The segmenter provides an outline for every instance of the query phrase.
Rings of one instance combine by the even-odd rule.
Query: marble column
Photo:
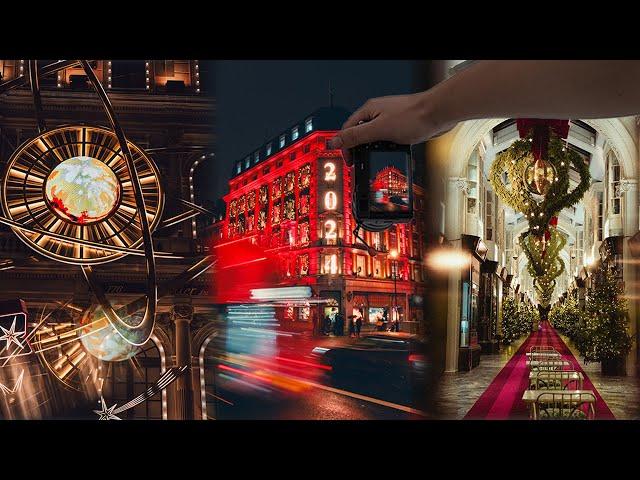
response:
[[[636,345],[639,345],[638,340],[637,315],[639,311],[639,304],[640,286],[638,283],[638,266],[633,262],[626,261],[632,259],[627,240],[638,232],[638,224],[639,220],[638,213],[638,184],[637,180],[630,180],[626,179],[621,181],[620,186],[621,194],[624,196],[623,201],[623,233],[624,237],[623,244],[623,279],[625,287],[625,293],[631,298],[628,302],[629,314],[629,332],[636,340]],[[627,363],[627,373],[634,376],[638,370],[638,347],[632,348]]]
[[[192,372],[191,337],[190,324],[193,317],[193,310],[190,297],[184,298],[176,298],[172,311],[172,319],[174,324],[175,350],[175,365],[178,366],[188,365],[188,370],[181,375],[175,382],[175,419],[180,420],[190,420],[194,418]]]
[[[458,371],[461,300],[461,275],[459,270],[452,270],[449,275],[447,319],[446,353],[445,362],[445,372],[449,373]],[[465,214],[465,194],[468,190],[468,183],[466,178],[460,177],[450,177],[447,185],[446,200],[445,233],[446,238],[450,240],[454,247],[461,248],[461,236],[464,230]]]

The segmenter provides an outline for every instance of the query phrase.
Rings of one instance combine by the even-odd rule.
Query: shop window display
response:
[[[302,218],[303,217],[309,214],[309,195],[307,194],[301,194],[299,198],[299,214]]]
[[[300,190],[304,189],[309,187],[310,183],[311,175],[311,164],[306,164],[299,170],[298,179],[298,185]]]
[[[298,257],[298,267],[299,275],[303,276],[308,275],[309,271],[309,255],[307,254],[303,254]]]
[[[295,185],[295,172],[290,172],[286,174],[285,179],[284,186],[285,184],[285,192],[293,192]]]
[[[301,246],[307,246],[310,240],[309,235],[309,225],[308,221],[303,223],[298,224],[298,231],[299,245]]]
[[[291,195],[287,195],[285,198],[284,206],[285,210],[285,219],[288,220],[295,220],[296,216],[295,211],[295,198]]]
[[[277,199],[281,197],[282,193],[282,179],[279,177],[274,180],[272,184],[272,189],[271,193],[272,199]]]

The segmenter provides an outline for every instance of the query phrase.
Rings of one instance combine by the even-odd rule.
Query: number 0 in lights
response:
[[[337,206],[337,195],[332,191],[328,191],[325,195],[324,201],[325,205],[326,210],[335,210]]]

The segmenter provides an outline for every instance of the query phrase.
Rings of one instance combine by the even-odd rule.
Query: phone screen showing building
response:
[[[410,211],[408,177],[409,157],[406,152],[370,152],[370,173],[369,177],[370,197],[370,208],[372,212],[405,213]]]

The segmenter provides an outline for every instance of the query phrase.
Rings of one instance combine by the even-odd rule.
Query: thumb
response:
[[[330,148],[335,149],[348,149],[365,143],[369,143],[375,140],[378,140],[376,126],[373,121],[348,128],[340,131],[330,140]]]

